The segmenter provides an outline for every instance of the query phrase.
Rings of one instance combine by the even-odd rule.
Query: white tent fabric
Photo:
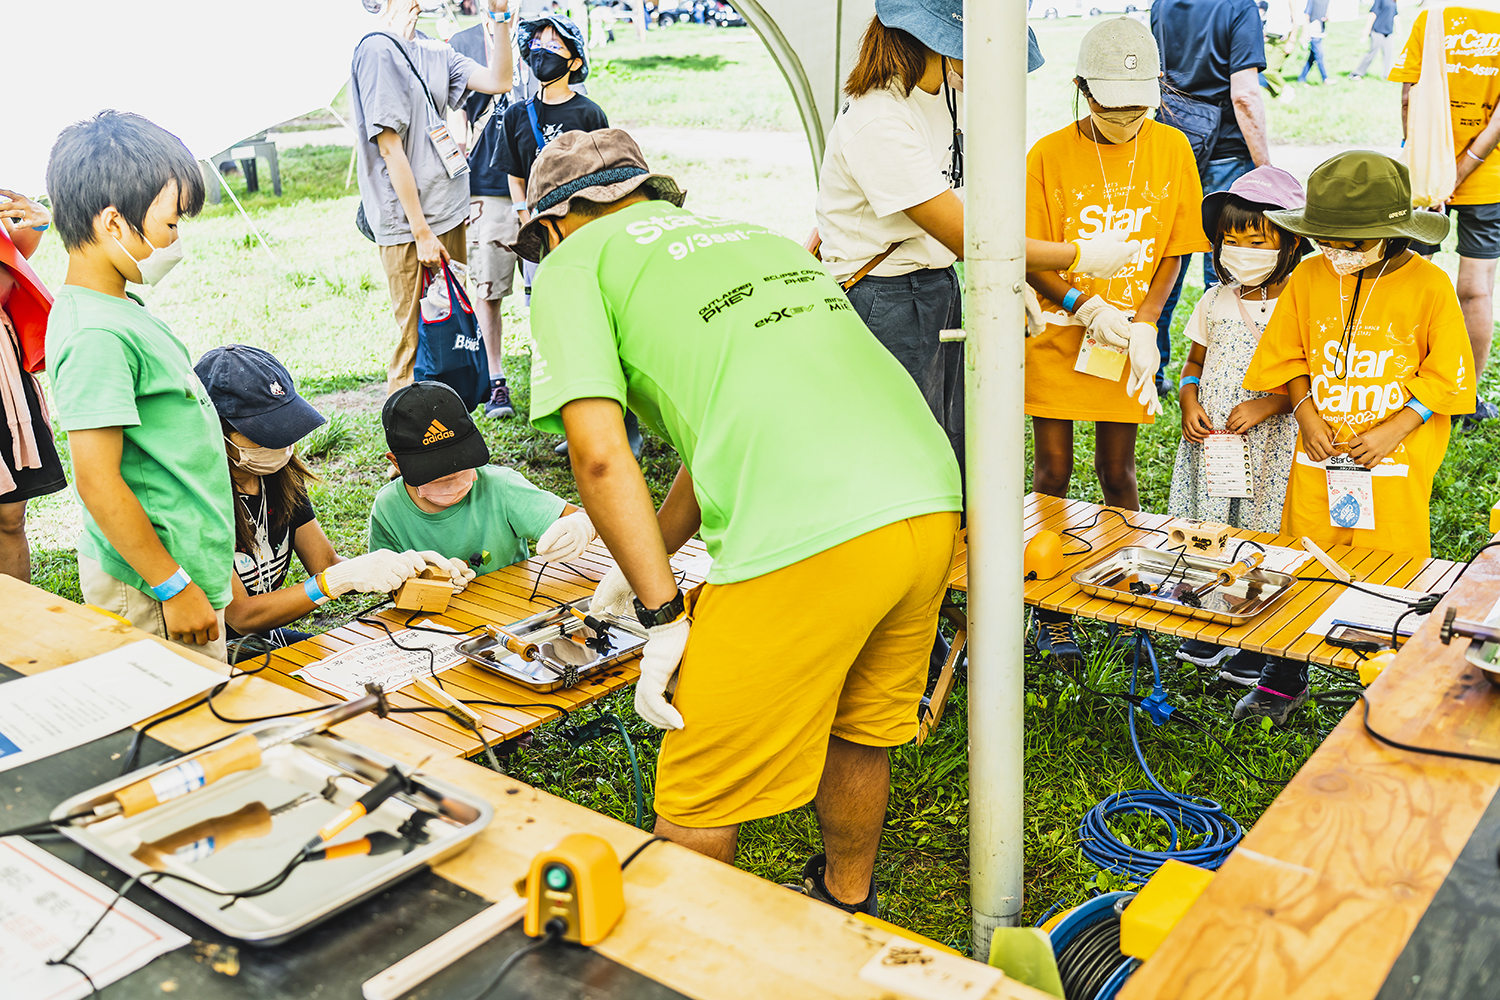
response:
[[[821,163],[826,140],[840,105],[843,81],[857,56],[860,37],[874,13],[874,0],[735,0],[734,5],[761,37],[786,78],[797,105],[816,163]]]
[[[75,0],[29,5],[31,12],[11,19],[9,38],[26,40],[10,46],[3,62],[12,98],[4,140],[0,142],[0,185],[35,197],[45,192],[45,166],[53,143],[64,127],[109,108],[141,114],[180,137],[196,158],[207,158],[266,128],[326,105],[347,81],[353,44],[377,23],[356,0],[316,0],[289,6],[194,0]]]

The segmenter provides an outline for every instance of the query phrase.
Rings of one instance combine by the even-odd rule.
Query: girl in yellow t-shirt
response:
[[[1025,412],[1033,418],[1035,453],[1033,487],[1038,493],[1066,496],[1073,465],[1073,421],[1096,421],[1095,465],[1106,504],[1139,510],[1135,463],[1136,432],[1160,410],[1154,379],[1159,363],[1155,324],[1187,254],[1211,249],[1200,222],[1201,187],[1192,150],[1182,131],[1146,119],[1149,110],[1160,106],[1159,53],[1149,30],[1131,18],[1107,20],[1090,30],[1081,43],[1075,84],[1089,107],[1089,116],[1039,140],[1028,155],[1027,238],[1061,243],[1115,229],[1142,243],[1137,258],[1110,279],[1040,270],[1028,273],[1027,280],[1038,296],[1047,326],[1026,343]],[[1039,611],[1038,648],[1061,658],[1080,655],[1067,616]]]
[[[1309,537],[1320,546],[1353,545],[1424,557],[1430,554],[1429,499],[1432,481],[1446,451],[1452,416],[1472,412],[1475,404],[1474,360],[1454,288],[1446,273],[1407,249],[1411,241],[1439,244],[1449,230],[1446,216],[1411,209],[1408,169],[1383,154],[1358,150],[1339,154],[1318,167],[1308,179],[1306,208],[1264,213],[1275,225],[1317,242],[1324,254],[1304,261],[1292,275],[1244,377],[1245,389],[1288,392],[1299,428],[1280,529],[1286,534]],[[1271,660],[1257,688],[1235,707],[1236,719],[1266,714],[1279,723],[1306,699],[1306,665]]]

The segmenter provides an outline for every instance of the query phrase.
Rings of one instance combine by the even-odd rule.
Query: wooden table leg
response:
[[[966,648],[967,630],[967,621],[965,613],[953,605],[945,605],[940,614],[954,624],[956,633],[947,658],[940,672],[929,702],[926,714],[920,723],[915,743],[922,745],[941,721],[946,704],[955,682],[956,665]]]

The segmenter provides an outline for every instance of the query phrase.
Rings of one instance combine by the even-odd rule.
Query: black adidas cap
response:
[[[382,409],[382,421],[387,443],[406,484],[417,487],[467,469],[480,467],[488,463],[490,456],[487,446],[459,396],[452,388],[440,382],[425,381],[411,384],[390,395]]]

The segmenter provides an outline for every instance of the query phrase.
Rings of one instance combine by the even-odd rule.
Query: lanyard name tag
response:
[[[455,178],[469,172],[465,156],[449,133],[445,125],[440,124],[428,130],[429,135],[442,160],[444,167],[450,178]]]
[[[1325,462],[1329,505],[1330,523],[1334,527],[1372,530],[1376,527],[1373,495],[1373,478],[1370,470],[1359,465],[1346,455],[1335,454]]]

